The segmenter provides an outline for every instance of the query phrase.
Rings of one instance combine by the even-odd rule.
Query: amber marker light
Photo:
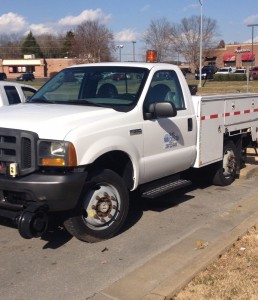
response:
[[[75,148],[73,144],[71,143],[69,143],[68,150],[68,166],[72,167],[73,166],[77,166],[77,157]]]
[[[65,160],[62,158],[43,158],[41,161],[41,165],[44,166],[65,166]]]

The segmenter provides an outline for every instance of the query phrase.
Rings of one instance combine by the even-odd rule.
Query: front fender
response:
[[[99,157],[109,152],[114,151],[121,151],[127,154],[132,163],[133,169],[134,185],[133,190],[138,186],[139,179],[144,173],[144,167],[142,163],[142,150],[143,152],[142,139],[137,138],[140,140],[136,142],[137,137],[131,137],[134,139],[134,143],[130,141],[129,137],[127,138],[119,136],[107,136],[100,139],[94,139],[89,143],[82,145],[77,144],[75,146],[77,153],[78,165],[85,165],[94,163]]]

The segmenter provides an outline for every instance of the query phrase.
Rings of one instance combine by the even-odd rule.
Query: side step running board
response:
[[[177,179],[179,180],[174,181],[161,185],[157,186],[147,190],[143,191],[141,195],[144,198],[153,198],[151,199],[158,197],[175,190],[191,185],[193,183],[189,180],[181,179]]]

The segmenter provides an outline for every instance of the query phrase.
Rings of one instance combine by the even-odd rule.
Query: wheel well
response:
[[[237,148],[240,143],[241,145],[241,139],[242,141],[241,135],[238,135],[234,136],[225,136],[224,139],[224,146],[227,142],[232,141],[235,145]]]
[[[240,154],[241,150],[245,150],[252,142],[251,132],[247,132],[245,133],[231,136],[225,135],[224,138],[224,145],[227,141],[231,140],[234,143],[237,148]]]
[[[250,133],[244,133],[246,134],[242,134],[231,136],[224,136],[224,146],[228,141],[232,141],[236,147],[237,153],[237,172],[238,176],[240,174],[240,170],[242,166],[243,161],[243,157],[245,154],[246,149],[247,147],[250,143],[252,139]]]
[[[104,154],[97,159],[90,167],[91,170],[98,169],[108,169],[112,170],[122,177],[125,183],[129,190],[133,188],[134,183],[133,178],[133,166],[131,161],[128,155],[125,153],[121,151],[113,151]]]

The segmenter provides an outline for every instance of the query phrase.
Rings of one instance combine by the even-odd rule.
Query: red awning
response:
[[[236,56],[233,52],[233,54],[224,54],[223,59],[223,60],[228,62],[231,61],[235,61],[236,60]]]
[[[255,54],[249,53],[242,53],[241,58],[242,61],[251,61],[255,60]]]

